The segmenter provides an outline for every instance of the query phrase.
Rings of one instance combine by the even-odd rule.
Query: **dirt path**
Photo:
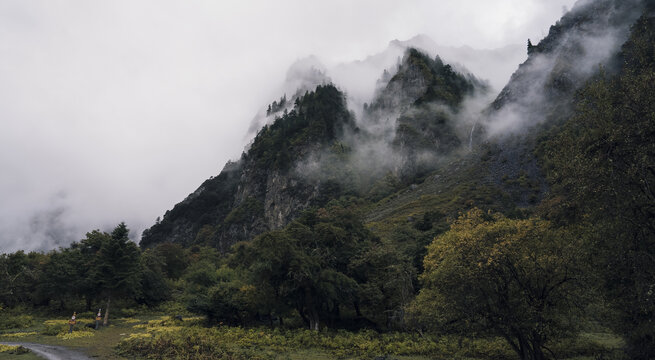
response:
[[[49,360],[91,360],[91,358],[80,352],[69,349],[65,347],[32,343],[10,342],[0,342],[0,344],[11,345],[20,345],[31,350],[35,354]]]

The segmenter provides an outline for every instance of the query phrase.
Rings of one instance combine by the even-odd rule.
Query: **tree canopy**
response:
[[[564,230],[554,228],[549,222],[538,219],[512,220],[497,214],[490,214],[474,209],[463,215],[453,223],[450,230],[437,238],[429,245],[424,264],[425,270],[421,277],[423,286],[414,306],[415,313],[420,315],[428,325],[441,331],[470,332],[500,336],[504,337],[521,359],[545,359],[544,350],[549,339],[567,334],[575,328],[576,311],[581,311],[583,281],[580,267],[581,251],[578,241]]]

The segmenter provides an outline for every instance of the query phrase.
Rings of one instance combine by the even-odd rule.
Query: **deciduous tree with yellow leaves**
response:
[[[499,214],[485,213],[478,209],[473,209],[454,222],[449,231],[438,237],[430,244],[424,262],[425,271],[421,277],[424,286],[413,305],[413,312],[425,323],[439,330],[471,334],[503,336],[521,359],[544,359],[549,340],[575,332],[575,318],[584,305],[584,283],[580,266],[582,251],[578,240],[567,231],[555,228],[547,221],[535,218],[522,220],[509,219]]]

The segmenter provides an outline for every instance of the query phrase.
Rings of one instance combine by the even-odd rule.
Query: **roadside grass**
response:
[[[0,341],[11,342],[27,342],[63,346],[83,352],[93,358],[114,360],[133,359],[287,359],[291,360],[364,359],[382,358],[391,360],[462,359],[512,359],[516,357],[503,340],[498,338],[470,339],[451,336],[421,336],[415,333],[379,333],[369,330],[354,332],[339,330],[325,330],[316,332],[300,329],[287,329],[263,327],[249,328],[222,326],[209,328],[204,326],[204,319],[199,317],[188,317],[181,321],[169,316],[149,315],[145,316],[115,319],[109,326],[96,331],[86,326],[94,323],[92,319],[79,319],[72,336],[67,335],[68,327],[66,320],[34,319],[28,327],[0,331]],[[576,339],[569,339],[552,345],[560,359],[582,360],[610,355],[616,359],[624,342],[608,332],[584,333]],[[31,353],[20,355],[0,352],[0,360],[9,359],[33,360],[39,358]]]
[[[30,351],[22,346],[18,346],[6,345],[0,344],[0,360],[10,359],[33,360],[38,359],[42,359]]]
[[[124,338],[133,333],[143,331],[134,327],[135,319],[118,319],[111,322],[109,326],[101,328],[97,331],[84,326],[88,324],[94,324],[94,319],[78,319],[73,332],[69,336],[67,320],[37,319],[32,326],[22,329],[13,329],[5,330],[0,333],[0,341],[13,342],[27,342],[51,345],[63,346],[83,352],[92,357],[103,359],[112,359],[121,360],[126,359],[116,353],[115,346]],[[141,322],[146,322],[156,317],[151,316],[141,318],[136,321]],[[20,359],[31,359],[21,355]]]

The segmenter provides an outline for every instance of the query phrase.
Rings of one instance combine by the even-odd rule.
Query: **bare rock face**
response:
[[[298,98],[292,111],[286,112],[272,124],[264,126],[238,162],[228,163],[219,175],[207,180],[194,192],[164,215],[163,219],[143,232],[141,247],[148,247],[165,242],[174,242],[187,246],[196,244],[213,246],[225,253],[236,242],[249,240],[266,231],[283,227],[311,205],[319,205],[326,200],[322,190],[323,179],[319,177],[310,177],[297,169],[297,165],[313,154],[325,151],[345,130],[354,128],[354,121],[347,110],[343,94],[332,85],[319,85],[315,91]]]
[[[367,138],[376,137],[395,153],[400,154],[397,173],[412,177],[426,164],[433,164],[432,153],[445,154],[460,144],[448,114],[457,111],[464,98],[476,91],[485,89],[485,85],[473,77],[457,73],[438,58],[433,59],[417,50],[409,49],[405,55],[397,70],[377,96],[362,121],[380,122],[389,121],[379,127],[384,133],[391,129],[387,135],[360,131],[346,105],[344,96],[334,85],[319,85],[316,90],[293,98],[294,107],[290,107],[282,100],[284,110],[278,110],[279,104],[272,104],[270,113],[277,117],[272,124],[264,125],[238,162],[228,164],[219,175],[206,181],[193,193],[165,214],[164,218],[143,233],[141,244],[145,248],[164,242],[174,242],[187,246],[197,244],[213,246],[224,252],[237,242],[249,240],[264,232],[283,227],[311,206],[319,206],[347,191],[352,191],[352,181],[342,179],[359,170],[348,169],[347,153]],[[365,124],[368,130],[375,127]]]

